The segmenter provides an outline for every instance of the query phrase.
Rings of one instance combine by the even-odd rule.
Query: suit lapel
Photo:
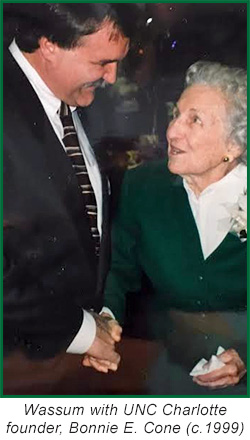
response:
[[[182,178],[178,176],[171,177],[172,189],[173,205],[175,208],[175,218],[179,224],[179,228],[182,238],[183,245],[186,249],[188,255],[195,254],[198,259],[204,261],[198,230],[196,224],[189,202],[188,197],[182,182]]]

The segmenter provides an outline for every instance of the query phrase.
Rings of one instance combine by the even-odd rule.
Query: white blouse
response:
[[[247,191],[247,166],[241,163],[219,181],[210,185],[197,197],[188,185],[186,181],[183,182],[197,227],[199,233],[202,250],[205,259],[214,252],[216,248],[220,245],[231,228],[231,218],[230,207],[237,203],[240,195]]]

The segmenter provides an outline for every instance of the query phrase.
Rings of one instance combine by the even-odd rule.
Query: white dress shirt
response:
[[[9,47],[9,49],[12,55],[32,86],[37,95],[52,126],[63,148],[65,149],[62,139],[63,137],[63,128],[59,113],[61,102],[47,86],[37,72],[24,56],[16,44],[14,39]],[[74,107],[70,107],[81,149],[95,195],[97,204],[97,208],[98,218],[97,216],[98,229],[101,237],[102,229],[102,186],[100,172],[93,151]],[[77,353],[81,354],[87,351],[93,343],[96,332],[96,326],[94,318],[87,311],[83,310],[83,323],[77,334],[67,350],[70,353]]]
[[[239,196],[245,192],[247,188],[247,168],[245,164],[240,163],[230,172],[220,180],[210,185],[197,197],[184,179],[183,184],[188,196],[189,201],[199,234],[204,259],[208,258],[222,242],[230,230],[231,228],[231,221],[230,206],[238,202]]]

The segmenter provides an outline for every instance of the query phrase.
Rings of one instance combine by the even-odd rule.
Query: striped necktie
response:
[[[96,256],[99,256],[100,242],[100,237],[97,225],[97,205],[94,191],[89,178],[83,155],[81,151],[78,138],[72,117],[71,111],[68,105],[63,102],[61,102],[60,115],[64,131],[63,141],[66,152],[72,163],[78,182],[79,187],[82,195],[84,205],[86,210],[90,225],[91,235],[94,240]]]

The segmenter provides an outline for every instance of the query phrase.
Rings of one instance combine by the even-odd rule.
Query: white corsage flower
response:
[[[247,190],[245,190],[243,194],[240,195],[236,204],[229,208],[231,216],[231,232],[237,235],[240,239],[243,242],[247,240]]]

